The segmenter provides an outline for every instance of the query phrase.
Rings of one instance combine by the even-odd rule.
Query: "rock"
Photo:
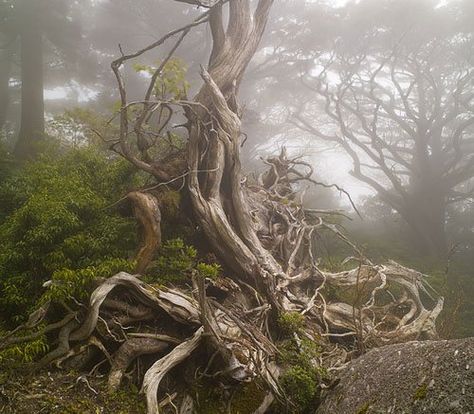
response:
[[[353,361],[349,365],[341,374],[341,381],[327,396],[315,414],[445,414],[474,414],[474,338],[445,341],[416,341],[383,347],[373,350]]]

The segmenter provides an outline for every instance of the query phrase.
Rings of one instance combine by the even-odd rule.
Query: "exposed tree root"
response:
[[[273,398],[280,395],[277,379],[280,369],[274,362],[278,352],[264,322],[269,317],[265,306],[252,307],[252,300],[246,304],[232,300],[245,288],[234,284],[233,294],[221,302],[208,298],[205,292],[213,286],[213,282],[197,278],[194,293],[150,286],[134,276],[122,272],[105,281],[92,293],[87,313],[80,317],[81,323],[72,318],[55,325],[59,331],[58,346],[38,363],[39,368],[58,360],[62,361],[81,352],[81,346],[75,351],[71,351],[71,343],[83,344],[82,349],[88,348],[92,335],[99,335],[103,340],[90,343],[100,348],[102,341],[110,351],[116,343],[120,345],[110,357],[109,389],[113,391],[117,389],[128,366],[143,355],[155,355],[159,358],[147,371],[144,377],[143,387],[150,413],[159,413],[158,388],[166,374],[175,367],[189,358],[201,344],[207,344],[216,351],[209,361],[202,361],[205,374],[240,381],[247,381],[258,377],[264,380]],[[309,338],[323,337],[334,338],[359,336],[358,329],[362,329],[361,337],[367,347],[413,339],[420,337],[433,338],[436,334],[434,322],[442,307],[442,299],[429,311],[422,303],[417,286],[422,286],[424,275],[392,262],[384,266],[359,266],[357,279],[355,269],[339,273],[320,272],[323,276],[304,279],[306,294],[298,289],[299,282],[291,280],[280,288],[286,295],[285,309],[298,312],[305,311],[313,291],[318,293],[313,307],[306,312],[305,335]],[[99,330],[98,324],[103,318],[105,326],[112,325],[113,319],[106,319],[111,308],[116,312],[128,313],[139,322],[149,311],[159,320],[163,311],[184,329],[195,333],[188,339],[180,339],[167,334],[167,326],[157,326],[154,322],[143,327],[140,323],[131,326],[118,337],[111,330],[105,334]],[[358,284],[364,284],[366,301],[358,308],[346,303],[325,301],[323,283],[338,287],[353,288]],[[338,352],[339,357],[334,358],[334,354],[324,360],[324,365],[335,368],[345,362],[344,352]],[[384,298],[380,305],[377,298],[397,283],[398,300]],[[110,294],[118,287],[122,288],[110,299]],[[128,301],[131,296],[139,305],[132,305]]]
[[[174,367],[184,361],[196,349],[199,344],[203,334],[203,329],[201,326],[190,339],[179,345],[164,357],[160,359],[146,372],[143,383],[143,389],[146,395],[148,412],[151,413],[159,413],[157,393],[159,385],[164,376]]]
[[[122,379],[124,372],[135,358],[141,355],[161,353],[168,348],[169,344],[161,340],[154,338],[148,338],[131,338],[122,344],[119,349],[115,354],[112,361],[112,364],[108,379],[108,387],[110,392],[116,391],[118,388]]]

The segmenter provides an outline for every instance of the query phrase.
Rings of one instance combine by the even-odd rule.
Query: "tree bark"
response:
[[[135,269],[137,273],[143,274],[149,265],[161,243],[161,214],[158,201],[153,195],[136,191],[127,194],[128,199],[132,202],[135,216],[141,228],[141,234],[142,242],[139,250],[135,258],[137,263]]]
[[[42,41],[42,33],[38,16],[38,6],[33,2],[22,0],[20,4],[20,13],[22,25],[20,31],[21,55],[21,78],[22,82],[21,91],[21,124],[17,142],[15,148],[15,154],[18,159],[26,159],[34,157],[38,149],[37,145],[44,135],[44,108],[43,85],[43,64]]]
[[[188,159],[190,173],[188,186],[196,217],[217,254],[235,273],[240,275],[264,294],[274,311],[280,311],[282,307],[276,293],[275,282],[277,275],[282,274],[283,270],[272,255],[265,249],[257,236],[256,229],[253,223],[247,198],[242,186],[241,166],[239,157],[241,132],[240,109],[237,103],[237,91],[247,66],[255,53],[262,36],[273,0],[260,0],[252,18],[249,0],[235,0],[229,3],[229,26],[224,33],[221,10],[219,6],[212,10],[210,22],[214,45],[208,71],[203,71],[202,76],[205,82],[193,101],[206,110],[186,112],[190,123],[189,136]]]

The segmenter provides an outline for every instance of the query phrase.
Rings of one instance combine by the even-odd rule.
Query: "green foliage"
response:
[[[11,364],[16,362],[19,363],[29,363],[35,360],[40,356],[44,355],[49,349],[49,347],[46,336],[42,334],[42,336],[32,341],[27,342],[12,346],[0,352],[0,364],[3,365],[7,363]]]
[[[50,293],[51,297],[66,295],[77,291],[70,285],[77,281],[79,291],[85,287],[94,274],[105,275],[107,266],[114,267],[111,263],[124,265],[123,260],[128,258],[136,245],[135,221],[121,216],[117,211],[110,207],[117,198],[130,187],[137,184],[137,176],[127,162],[108,158],[98,151],[85,148],[62,152],[53,148],[36,162],[25,165],[0,185],[0,215],[4,220],[0,227],[0,241],[2,248],[0,255],[0,312],[6,321],[20,322],[30,310],[44,291],[41,284],[52,278],[62,283],[62,288],[54,287]]]
[[[47,133],[56,140],[64,142],[73,147],[79,147],[87,145],[93,145],[99,148],[105,145],[99,134],[105,139],[109,139],[118,134],[118,127],[103,116],[94,111],[81,107],[77,107],[65,111],[64,113],[55,116],[52,120],[48,121],[47,128]]]
[[[0,136],[0,183],[4,182],[7,178],[11,175],[13,167],[13,159],[7,150],[5,144],[4,146],[1,138]],[[0,217],[0,221],[2,219],[1,215]]]
[[[144,279],[149,283],[167,284],[171,283],[174,284],[189,281],[193,272],[197,273],[200,277],[212,279],[216,279],[222,271],[221,266],[217,263],[206,263],[198,261],[198,253],[195,247],[188,245],[180,238],[174,238],[164,242],[160,249],[158,257],[150,266]]]
[[[278,323],[280,329],[284,335],[290,335],[300,332],[303,327],[305,319],[303,315],[297,312],[287,312],[283,313],[279,316]]]
[[[51,284],[41,298],[42,303],[50,301],[53,302],[65,302],[73,297],[79,300],[85,299],[90,292],[90,286],[93,281],[98,278],[106,278],[121,271],[132,272],[135,267],[135,262],[124,259],[116,258],[106,260],[94,266],[90,266],[85,268],[75,270],[64,268],[53,272],[51,280]]]
[[[153,262],[148,271],[145,279],[150,283],[173,283],[182,281],[187,279],[195,265],[197,254],[196,249],[192,246],[186,245],[181,238],[178,238],[165,241],[160,249],[158,258]]]
[[[164,99],[173,99],[177,100],[186,98],[189,83],[185,80],[187,70],[182,60],[178,58],[171,58],[164,65],[156,81],[154,89],[154,93],[157,98]],[[141,72],[151,77],[160,66],[160,62],[157,62],[156,67],[140,64],[134,65],[135,72]]]
[[[200,277],[212,279],[216,280],[222,270],[220,265],[216,263],[209,264],[205,263],[199,263],[196,265],[196,269]]]

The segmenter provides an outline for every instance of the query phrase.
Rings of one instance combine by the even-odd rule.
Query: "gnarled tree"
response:
[[[285,399],[277,380],[281,370],[276,357],[280,317],[295,311],[304,316],[304,327],[293,335],[296,340],[318,341],[330,350],[325,362],[330,368],[344,363],[348,349],[357,344],[359,349],[412,339],[436,337],[435,320],[442,308],[443,299],[432,299],[424,275],[396,264],[374,265],[354,248],[356,266],[351,270],[334,274],[320,269],[313,242],[319,231],[332,231],[349,243],[334,226],[325,223],[316,210],[308,211],[303,208],[297,188],[299,182],[311,179],[310,174],[299,171],[301,161],[288,159],[284,150],[279,157],[267,160],[269,170],[252,183],[242,174],[239,155],[241,143],[241,110],[236,99],[239,85],[263,33],[273,0],[260,0],[254,9],[249,0],[218,1],[211,3],[185,1],[208,9],[203,15],[185,27],[172,32],[135,54],[123,55],[112,64],[121,94],[120,136],[110,144],[121,155],[156,179],[155,188],[175,187],[189,196],[193,217],[206,236],[213,250],[226,267],[229,278],[205,279],[197,272],[192,275],[192,289],[173,289],[147,285],[138,275],[120,273],[99,284],[85,307],[80,307],[75,315],[47,327],[49,331],[59,329],[59,345],[39,362],[39,366],[74,358],[92,346],[101,350],[109,360],[112,368],[109,380],[111,390],[118,386],[125,370],[138,356],[153,353],[157,358],[144,375],[143,388],[147,396],[148,412],[155,413],[172,399],[187,409],[192,402],[184,389],[179,400],[171,394],[160,403],[158,399],[159,386],[169,371],[200,349],[201,355],[209,355],[209,360],[198,360],[205,373],[238,383],[260,378],[269,392],[258,412],[265,412],[273,398]],[[192,28],[201,24],[210,24],[213,46],[207,69],[202,69],[203,85],[192,100],[180,94],[171,99],[157,96],[154,90],[164,66]],[[125,82],[121,73],[122,65],[174,37],[178,37],[168,56],[153,74],[143,100],[128,102]],[[187,133],[186,162],[181,151],[156,151],[170,136],[173,126],[170,120],[181,109],[185,112]],[[138,201],[137,210],[142,224],[159,217],[159,203],[149,202],[154,192],[148,192],[145,199],[135,193],[130,198]],[[354,290],[356,299],[347,304],[329,297],[329,288]],[[46,307],[21,329],[31,329],[46,313]],[[17,342],[18,338],[11,334],[0,347]],[[223,7],[228,7],[229,23],[224,27]],[[332,339],[346,340],[346,349],[333,343]],[[149,258],[147,246],[140,248],[140,257]],[[156,244],[159,238],[148,235],[142,239]],[[148,232],[160,229],[157,223],[147,227]],[[141,272],[146,266],[146,260],[141,260]],[[144,214],[148,204],[152,211]]]
[[[467,32],[460,26],[452,27],[442,20],[439,29],[433,29],[427,34],[409,28],[404,32],[398,28],[378,26],[356,40],[344,39],[334,49],[320,57],[318,73],[305,77],[305,83],[316,96],[319,107],[323,107],[326,116],[319,117],[319,125],[313,114],[314,105],[309,105],[296,116],[296,121],[301,128],[319,138],[338,144],[352,159],[353,165],[352,175],[369,186],[408,223],[417,246],[422,253],[445,256],[449,247],[445,230],[448,204],[472,198],[472,191],[463,192],[460,186],[474,176],[474,112],[472,88],[474,80],[472,66],[472,33]],[[389,40],[385,39],[391,31],[395,32]]]

